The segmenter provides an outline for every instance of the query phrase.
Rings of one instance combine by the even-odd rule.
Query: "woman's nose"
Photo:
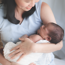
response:
[[[42,25],[42,28],[44,28],[44,25]]]
[[[32,8],[35,4],[35,0],[31,0],[31,4],[30,4]]]
[[[35,3],[36,3],[40,0],[31,0],[31,2],[29,6],[32,7],[34,7]]]

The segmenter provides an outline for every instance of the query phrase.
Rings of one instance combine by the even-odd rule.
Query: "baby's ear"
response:
[[[48,41],[52,40],[50,39],[52,38],[48,36],[46,39]]]

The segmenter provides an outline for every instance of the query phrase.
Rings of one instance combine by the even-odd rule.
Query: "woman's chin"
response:
[[[31,8],[26,8],[25,11],[27,11],[31,10]]]

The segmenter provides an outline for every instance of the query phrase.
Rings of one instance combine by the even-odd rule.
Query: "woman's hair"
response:
[[[9,20],[11,23],[18,24],[20,21],[15,18],[15,9],[16,5],[15,0],[2,0],[2,4],[3,2],[5,9],[6,7],[6,16],[4,18]],[[25,11],[22,15],[23,20],[25,17],[26,19],[32,14],[33,14],[36,9],[35,7],[36,6],[32,7],[32,9],[28,11]]]

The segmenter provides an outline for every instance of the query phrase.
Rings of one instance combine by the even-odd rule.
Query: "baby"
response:
[[[34,42],[36,42],[40,40],[46,40],[52,43],[56,44],[62,40],[64,35],[64,30],[58,25],[54,23],[48,23],[47,25],[43,25],[40,27],[41,28],[37,30],[37,34],[32,35],[28,37],[27,35],[22,36],[21,38],[26,38],[27,37],[33,41]]]
[[[48,41],[55,44],[56,44],[62,40],[64,35],[64,31],[59,25],[52,23],[48,23],[47,25],[43,25],[40,27],[41,28],[37,30],[37,34],[32,35],[30,36],[24,35],[20,38],[28,38],[32,40],[33,42],[40,43],[47,43]],[[39,57],[41,57],[43,53],[32,53],[23,58],[20,62],[20,64],[27,65],[28,65],[33,62],[37,61],[37,60],[41,58]],[[11,42],[10,42],[6,44],[4,50],[4,54],[5,58],[9,60],[9,61],[16,62],[17,60],[20,56],[15,59],[11,60],[8,56],[9,53],[11,53],[10,50],[14,47],[21,43],[22,42],[17,42],[19,43],[15,44]],[[44,63],[44,65],[45,65],[45,62],[44,62],[47,58],[47,60],[46,63],[49,63],[51,61],[47,62],[47,61],[51,59],[51,53],[48,53],[44,54],[44,61],[43,60]],[[8,51],[7,53],[5,52]],[[45,41],[46,39],[47,41]],[[10,46],[11,46],[11,47],[10,48]],[[34,60],[34,58],[35,58],[35,59]]]

